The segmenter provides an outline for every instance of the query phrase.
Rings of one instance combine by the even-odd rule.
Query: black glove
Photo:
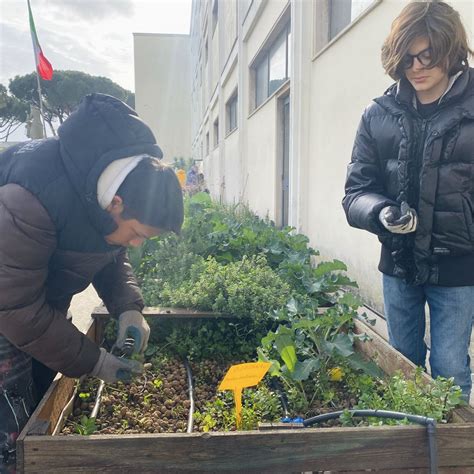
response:
[[[403,201],[401,204],[400,208],[393,206],[384,207],[379,214],[379,219],[383,226],[390,232],[398,234],[405,234],[415,232],[417,227],[418,219],[416,211],[408,206],[407,202]]]

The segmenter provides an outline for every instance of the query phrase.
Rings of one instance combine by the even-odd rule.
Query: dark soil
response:
[[[106,384],[103,391],[101,404],[98,416],[96,420],[97,429],[96,434],[123,434],[146,433],[186,432],[189,407],[188,391],[186,371],[182,362],[178,360],[169,360],[155,365],[127,386],[120,382],[116,384]],[[76,428],[81,422],[82,415],[90,416],[94,403],[96,390],[92,394],[93,401],[86,404],[75,402],[78,407],[69,417],[63,430],[62,434],[73,434],[77,432]]]

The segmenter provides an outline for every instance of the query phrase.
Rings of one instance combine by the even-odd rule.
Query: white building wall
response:
[[[374,97],[380,96],[393,81],[384,73],[380,60],[381,46],[390,29],[391,23],[407,2],[384,0],[330,46],[327,50],[312,60],[311,69],[311,92],[309,97],[310,107],[308,126],[299,130],[309,137],[309,159],[305,168],[306,185],[305,200],[301,201],[302,213],[301,230],[309,236],[312,242],[321,252],[322,256],[329,258],[337,258],[347,263],[350,276],[357,281],[366,301],[381,310],[383,306],[380,274],[377,267],[381,247],[376,236],[348,226],[341,206],[347,165],[350,159],[353,142],[358,124],[364,109]],[[472,39],[474,2],[460,1],[451,3],[460,13]]]
[[[307,192],[305,201],[302,205],[302,230],[309,235],[324,257],[339,258],[348,265],[350,275],[357,281],[366,299],[378,308],[382,306],[381,296],[380,275],[377,269],[380,246],[376,236],[348,226],[341,204],[344,193],[344,187],[347,165],[350,159],[355,132],[362,113],[373,97],[380,95],[393,81],[385,75],[380,62],[381,45],[389,30],[391,22],[400,10],[400,2],[390,4],[386,2],[378,6],[312,62],[311,67],[311,89],[308,128],[310,158],[307,163],[305,176],[308,181],[306,185]]]
[[[202,104],[202,112],[197,119],[199,131],[193,134],[195,157],[205,133],[201,130],[208,117],[211,131],[211,152],[204,159],[204,169],[209,189],[214,197],[229,202],[241,199],[260,215],[278,219],[279,142],[278,109],[279,91],[256,110],[251,110],[252,84],[250,66],[288,6],[291,10],[292,57],[290,88],[291,129],[290,148],[290,224],[309,236],[312,245],[320,250],[322,259],[340,259],[348,265],[350,276],[358,282],[361,293],[369,303],[378,309],[382,308],[380,274],[377,269],[380,245],[374,235],[348,227],[341,204],[347,167],[357,126],[364,108],[390,85],[391,79],[385,75],[380,62],[380,49],[393,20],[409,0],[382,0],[340,34],[320,53],[315,52],[316,14],[322,0],[241,0],[235,9],[235,1],[220,1],[218,23],[214,35],[208,34],[209,47],[212,57],[210,103]],[[236,84],[239,90],[238,129],[226,137],[226,123],[225,104]],[[450,3],[460,12],[473,44],[474,1],[455,0]],[[212,150],[213,120],[219,115],[220,137],[219,146]],[[200,2],[199,10],[211,15],[215,0]],[[234,42],[233,16],[236,11],[237,40]],[[199,31],[196,25],[194,41],[198,42]],[[197,54],[193,53],[194,62],[198,61]],[[200,17],[199,24],[205,23]]]
[[[179,35],[134,33],[135,88],[135,107],[141,118],[151,127],[159,144],[163,151],[165,161],[172,162],[174,157],[183,157],[187,158],[191,156],[191,75],[190,52],[190,35]]]

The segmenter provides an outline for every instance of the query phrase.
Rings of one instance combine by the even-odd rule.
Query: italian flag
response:
[[[30,4],[30,0],[27,0],[28,4],[29,18],[30,28],[33,45],[37,71],[40,77],[45,80],[51,80],[53,75],[53,69],[50,63],[46,58],[43,53],[40,45],[38,39],[35,26],[31,8]]]

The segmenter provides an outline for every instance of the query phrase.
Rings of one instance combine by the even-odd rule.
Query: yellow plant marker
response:
[[[269,362],[253,362],[234,365],[230,367],[220,384],[218,389],[222,391],[227,390],[232,390],[234,395],[235,408],[236,412],[236,419],[237,427],[241,427],[242,395],[242,390],[245,388],[257,385],[268,371],[271,365]]]

